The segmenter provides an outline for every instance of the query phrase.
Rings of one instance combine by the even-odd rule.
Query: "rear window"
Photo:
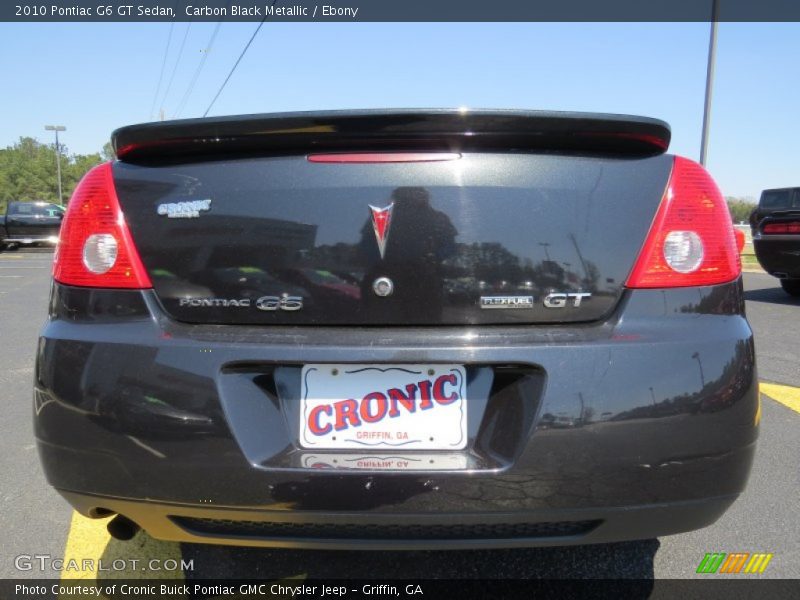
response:
[[[8,214],[13,215],[25,215],[47,217],[56,217],[64,213],[62,208],[53,204],[16,203],[9,206]]]
[[[760,204],[760,209],[770,210],[783,209],[800,208],[800,194],[798,189],[786,189],[782,190],[769,190],[762,193]]]

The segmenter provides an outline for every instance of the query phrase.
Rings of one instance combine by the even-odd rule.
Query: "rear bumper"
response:
[[[705,288],[629,292],[614,318],[604,324],[560,327],[368,328],[259,328],[186,325],[167,320],[151,292],[105,292],[55,286],[50,317],[40,337],[34,399],[35,431],[47,479],[80,511],[93,517],[117,511],[139,523],[156,537],[186,541],[295,547],[414,548],[588,543],[659,536],[705,526],[718,518],[746,485],[757,437],[758,396],[751,329],[744,318],[741,282]],[[464,469],[443,471],[314,468],[298,445],[293,416],[299,366],[305,362],[460,363],[468,367],[469,437]]]
[[[770,274],[781,278],[800,279],[800,235],[770,235],[759,238],[754,238],[753,242],[755,254],[763,269]]]
[[[70,504],[86,516],[97,515],[99,507],[127,516],[156,538],[169,541],[305,549],[414,550],[549,546],[600,543],[634,539],[648,539],[704,527],[716,521],[735,500],[736,496],[713,497],[690,501],[597,509],[510,511],[490,513],[454,513],[450,514],[408,513],[386,515],[376,514],[316,512],[311,515],[298,515],[289,511],[271,511],[241,508],[191,506],[109,498],[60,491]]]

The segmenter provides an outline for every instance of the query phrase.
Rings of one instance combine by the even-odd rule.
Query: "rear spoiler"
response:
[[[631,156],[651,156],[664,153],[669,145],[671,133],[668,123],[656,119],[625,115],[561,112],[501,110],[360,110],[349,111],[277,113],[192,119],[147,123],[123,127],[113,132],[111,140],[118,159],[130,162],[187,158],[202,155],[228,155],[232,153],[303,154],[309,152],[421,150],[451,151],[498,151],[511,152],[544,151]]]

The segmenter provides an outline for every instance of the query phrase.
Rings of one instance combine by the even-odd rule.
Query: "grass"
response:
[[[743,252],[741,256],[742,267],[751,268],[761,269],[759,264],[754,253]]]

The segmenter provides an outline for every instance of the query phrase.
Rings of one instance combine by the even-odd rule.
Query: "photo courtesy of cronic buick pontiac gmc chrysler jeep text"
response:
[[[55,259],[49,316],[39,340],[34,392],[35,436],[48,481],[82,514],[92,517],[117,515],[108,528],[117,538],[130,538],[140,526],[160,540],[302,548],[452,548],[579,544],[654,537],[703,527],[717,520],[745,488],[758,434],[759,412],[752,332],[745,317],[739,258],[728,209],[714,181],[698,163],[668,153],[670,127],[660,120],[616,115],[510,111],[398,110],[270,114],[160,122],[123,127],[111,136],[117,159],[87,173],[69,202]]]

